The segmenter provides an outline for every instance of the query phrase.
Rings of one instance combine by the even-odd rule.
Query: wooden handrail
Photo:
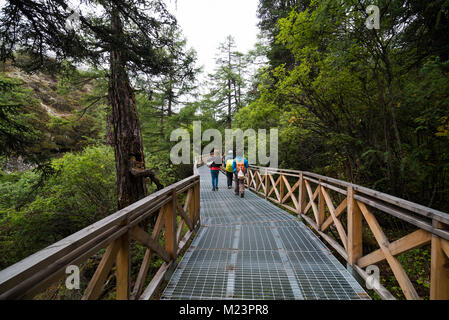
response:
[[[406,273],[395,256],[420,246],[431,243],[431,276],[430,299],[449,299],[449,214],[380,192],[364,187],[336,179],[308,172],[253,166],[249,166],[246,184],[249,188],[267,199],[291,211],[306,221],[316,233],[320,236],[347,261],[349,265],[365,279],[368,275],[363,268],[381,261],[387,261],[407,299],[419,299],[418,295]],[[376,218],[374,210],[378,210],[415,226],[418,230],[394,242],[389,241]],[[363,233],[362,220],[366,221],[368,227],[379,245],[379,249],[367,254],[363,253],[362,245],[363,241]],[[394,298],[384,287],[378,286],[375,290],[384,299]],[[340,203],[335,203],[331,191],[340,194]],[[347,223],[346,230],[340,220],[346,210]],[[335,230],[332,236],[326,232],[331,228]]]
[[[114,259],[116,260],[117,280],[117,299],[128,299],[130,294],[129,281],[129,266],[128,262],[130,252],[129,248],[131,237],[146,246],[149,255],[141,267],[139,289],[133,291],[134,299],[139,298],[149,265],[151,254],[155,253],[166,259],[168,257],[174,261],[187,243],[188,237],[181,238],[182,229],[185,222],[190,229],[186,236],[190,237],[195,229],[199,226],[200,218],[199,212],[200,208],[199,191],[200,180],[197,170],[194,175],[157,192],[51,245],[5,269],[0,272],[0,299],[10,299],[31,298],[35,295],[63,277],[67,266],[82,263],[103,248],[108,247],[107,251],[83,297],[90,299],[99,297],[105,278],[111,269]],[[171,244],[170,248],[157,247],[159,234],[164,223],[160,222],[158,231],[151,236],[138,226],[151,216],[156,213],[161,222],[165,216],[165,229],[166,243]],[[179,205],[178,195],[188,192],[184,206]],[[176,227],[176,213],[182,217]],[[150,296],[154,293],[146,291],[146,295]],[[179,232],[173,232],[173,228],[178,228]],[[159,284],[162,279],[157,279]]]
[[[291,170],[268,168],[257,166],[250,166],[250,168],[257,169],[262,171],[267,170],[269,174],[282,174],[285,176],[298,177],[301,173],[306,177],[310,177],[339,186],[346,187],[344,188],[353,187],[356,193],[368,195],[402,208],[423,216],[427,218],[436,220],[449,225],[449,214],[415,203],[384,193],[364,187],[340,180],[309,172],[305,172],[296,170]]]

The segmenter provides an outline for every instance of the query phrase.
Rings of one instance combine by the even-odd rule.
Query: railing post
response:
[[[347,198],[348,238],[348,263],[352,266],[354,266],[359,258],[361,258],[363,254],[363,242],[362,238],[363,234],[362,225],[362,214],[354,198],[354,190],[352,186],[347,187]]]
[[[280,175],[280,182],[279,180],[280,186],[280,204],[282,204],[285,202],[283,201],[284,195],[284,191],[285,193],[284,186],[285,188],[283,178],[284,177],[281,173]]]
[[[200,181],[195,185],[194,189],[195,205],[195,222],[196,224],[200,223],[201,219],[200,212]]]
[[[189,191],[190,195],[189,212],[189,217],[194,227],[196,226],[196,185],[193,185],[191,189]]]
[[[299,195],[298,203],[299,205],[299,211],[298,215],[305,214],[304,212],[303,212],[306,206],[306,185],[305,187],[303,172],[300,172],[300,176]]]
[[[129,300],[130,286],[130,233],[128,232],[116,240],[119,246],[116,258],[116,300]]]
[[[175,206],[176,198],[176,190],[173,190],[171,197],[171,201],[167,203],[164,207],[165,223],[165,248],[172,258],[172,259],[176,259],[177,250],[176,231],[176,204]]]
[[[265,167],[265,199],[269,198],[268,197],[269,189],[269,178],[268,171]]]
[[[320,230],[323,223],[324,223],[325,215],[325,202],[324,195],[321,188],[322,188],[321,183],[321,178],[319,181],[318,189],[319,187],[319,192],[318,211],[318,227]]]
[[[449,300],[449,257],[447,256],[442,248],[442,243],[443,239],[435,235],[432,235],[431,246],[431,267],[430,300]],[[433,228],[442,228],[443,224],[435,220],[434,219],[433,224]]]

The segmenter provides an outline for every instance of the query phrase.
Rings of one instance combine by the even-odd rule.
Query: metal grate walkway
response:
[[[234,191],[226,189],[226,177],[220,173],[218,192],[211,191],[211,180],[208,168],[203,167],[199,169],[201,177],[201,228],[171,278],[161,298],[166,299],[311,299],[330,299],[334,300],[369,299],[368,295],[350,274],[338,261],[312,231],[296,218],[288,214],[271,203],[246,190],[244,200],[234,195]]]

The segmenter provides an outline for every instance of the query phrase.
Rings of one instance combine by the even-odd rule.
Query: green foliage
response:
[[[20,157],[26,163],[39,166],[46,165],[50,159],[63,152],[72,151],[79,151],[89,145],[96,144],[99,140],[100,134],[104,132],[104,121],[100,110],[90,110],[88,104],[85,110],[80,110],[87,102],[88,92],[97,86],[94,80],[101,73],[90,71],[79,71],[67,64],[67,68],[70,72],[62,70],[60,74],[50,75],[42,73],[32,76],[12,67],[14,78],[0,73],[0,142],[2,146],[0,153],[5,159],[5,164]],[[66,87],[68,92],[63,95],[59,94],[61,87]]]
[[[201,118],[195,115],[198,106],[194,104],[189,104],[183,108],[177,113],[168,116],[161,111],[154,107],[154,101],[150,101],[145,93],[136,95],[137,107],[141,121],[142,136],[145,153],[146,166],[151,169],[155,170],[160,181],[166,186],[192,175],[192,165],[172,165],[170,158],[170,150],[178,141],[170,142],[170,135],[172,131],[179,128],[183,128],[189,131],[192,137],[193,129],[192,122]],[[154,191],[156,186],[149,186],[149,192]]]
[[[34,193],[35,188],[39,180],[39,174],[33,171],[29,171],[22,173],[16,173],[8,174],[0,173],[0,208],[15,208],[17,209],[30,202],[35,198]]]
[[[31,91],[25,88],[22,81],[8,77],[4,74],[0,72],[0,144],[2,147],[0,150],[0,155],[5,156],[16,155],[24,152],[26,148],[33,144],[37,138],[37,130],[32,126],[37,122],[32,119],[37,116],[35,110],[37,105],[37,101],[31,97]]]
[[[420,41],[411,37],[411,30],[416,30],[412,17],[416,15],[421,21],[434,19],[425,8],[414,2],[399,1],[393,5],[385,1],[379,1],[381,12],[385,12],[380,30],[376,32],[365,27],[365,1],[348,1],[341,4],[334,1],[297,1],[298,9],[285,12],[289,7],[280,1],[260,1],[264,19],[282,17],[275,26],[266,19],[264,26],[276,35],[276,45],[289,50],[295,61],[293,66],[286,63],[261,70],[258,83],[259,98],[235,115],[236,125],[243,129],[277,127],[280,132],[280,167],[309,170],[350,181],[447,211],[448,179],[448,126],[449,95],[448,60],[437,50],[422,55]],[[402,32],[392,33],[404,22]],[[433,5],[443,6],[441,2],[434,1]]]
[[[2,193],[0,201],[0,269],[20,260],[37,251],[91,224],[112,213],[116,210],[115,187],[115,168],[113,151],[106,147],[89,147],[79,154],[67,153],[61,158],[52,161],[52,167],[56,170],[57,174],[49,179],[41,189],[32,188],[37,180],[37,175],[32,172],[9,175],[2,175],[0,179],[0,189]]]

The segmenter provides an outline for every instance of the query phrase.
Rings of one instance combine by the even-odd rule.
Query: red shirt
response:
[[[217,157],[213,157],[209,159],[209,161],[213,161],[210,167],[210,170],[215,171],[219,171],[221,166],[221,159]]]

